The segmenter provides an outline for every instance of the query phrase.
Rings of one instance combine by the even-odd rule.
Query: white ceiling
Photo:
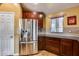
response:
[[[76,6],[78,6],[79,4],[79,3],[40,3],[36,4],[32,3],[24,3],[21,5],[25,8],[27,8],[33,11],[38,11],[46,13],[44,14],[54,13],[52,12],[57,12],[64,9],[69,8]]]

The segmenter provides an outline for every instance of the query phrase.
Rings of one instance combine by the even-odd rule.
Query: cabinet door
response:
[[[42,41],[41,37],[39,37],[38,42],[38,50],[42,50]]]
[[[61,55],[68,56],[74,55],[73,54],[73,40],[67,39],[62,39],[61,42],[61,48],[60,46],[61,50],[59,51],[61,51]]]
[[[78,57],[79,55],[79,41],[78,43]]]
[[[43,27],[43,19],[38,19],[38,26],[41,30]]]
[[[73,43],[73,56],[79,56],[79,45],[77,40],[74,40]]]
[[[60,44],[60,40],[57,38],[52,38],[48,37],[47,39],[46,37],[46,50],[51,51],[49,52],[55,53],[59,55],[60,51],[59,50]]]
[[[39,36],[38,41],[38,50],[44,50],[45,48],[45,44],[46,40],[45,42],[45,37],[41,36]]]

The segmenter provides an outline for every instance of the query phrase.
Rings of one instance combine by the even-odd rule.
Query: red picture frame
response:
[[[76,25],[77,22],[76,17],[77,16],[69,16],[71,17],[67,17],[67,24],[70,25]]]

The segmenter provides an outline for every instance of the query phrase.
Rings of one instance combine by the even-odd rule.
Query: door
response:
[[[1,32],[0,37],[0,43],[1,41],[0,46],[0,55],[4,55],[2,56],[7,55],[13,55],[14,53],[14,13],[12,12],[0,12],[0,34]]]
[[[28,35],[28,40],[26,40],[27,42],[32,41],[37,41],[38,37],[38,21],[35,19],[27,19],[23,20],[23,22],[24,30],[27,31]]]

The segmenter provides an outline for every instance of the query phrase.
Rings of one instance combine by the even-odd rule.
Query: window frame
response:
[[[59,17],[55,17],[51,18],[51,23],[50,26],[51,24],[50,28],[50,32],[53,33],[63,33],[64,31],[64,16],[59,16]],[[61,18],[60,17],[63,17],[63,24],[62,22],[63,26],[61,27],[57,26],[57,18]],[[56,32],[52,32],[51,29],[52,31],[52,19],[56,19]],[[63,31],[61,32],[59,32],[57,28],[63,28]]]

